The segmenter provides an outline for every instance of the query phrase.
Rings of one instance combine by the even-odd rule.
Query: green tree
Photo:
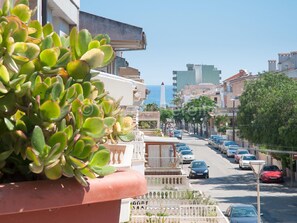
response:
[[[239,111],[237,116],[238,124],[241,134],[245,138],[254,143],[265,145],[272,149],[285,150],[296,150],[297,140],[297,85],[296,81],[282,74],[270,73],[263,73],[257,80],[250,82],[245,86],[245,90],[240,99]]]
[[[166,133],[168,122],[169,119],[170,121],[173,117],[173,111],[170,109],[161,109],[160,112],[160,122],[163,124],[164,128],[164,132]]]
[[[185,105],[183,111],[184,115],[185,123],[192,123],[195,127],[195,123],[198,123],[200,126],[200,133],[202,136],[202,125],[205,124],[207,129],[208,127],[208,121],[210,117],[209,112],[213,111],[215,107],[215,102],[209,98],[205,96],[201,96],[201,97],[192,100]]]
[[[215,119],[214,123],[219,133],[221,133],[225,134],[226,132],[227,126],[226,128],[226,123],[230,122],[229,121],[229,117],[226,115],[218,115],[220,116],[216,116]]]
[[[148,103],[150,104],[146,104],[144,108],[144,111],[159,111],[160,110],[157,104],[155,103]]]

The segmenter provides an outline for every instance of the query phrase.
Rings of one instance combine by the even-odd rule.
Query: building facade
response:
[[[194,85],[202,83],[206,83],[219,84],[221,71],[214,67],[214,65],[203,65],[187,64],[187,70],[185,71],[173,71],[173,94],[175,95],[182,90],[185,86],[190,85]]]
[[[289,77],[293,78],[297,78],[297,51],[293,51],[289,53],[279,53],[278,56],[278,64],[276,60],[268,60],[268,71],[271,72],[280,72],[285,74]]]

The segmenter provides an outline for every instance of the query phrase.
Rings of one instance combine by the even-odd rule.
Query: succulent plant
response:
[[[6,0],[0,11],[0,181],[21,180],[44,177],[54,180],[63,176],[76,178],[82,185],[87,186],[87,178],[93,178],[111,173],[116,170],[109,165],[110,155],[104,144],[109,141],[114,142],[121,140],[128,141],[132,139],[131,129],[133,128],[132,119],[128,117],[123,117],[118,101],[114,100],[104,89],[104,84],[100,81],[91,79],[99,73],[92,69],[107,66],[114,58],[114,53],[107,35],[101,34],[94,37],[85,29],[79,31],[74,27],[68,37],[61,37],[54,31],[53,26],[49,23],[43,26],[36,20],[30,20],[34,11],[30,10],[28,0],[19,0],[11,7],[10,1]]]

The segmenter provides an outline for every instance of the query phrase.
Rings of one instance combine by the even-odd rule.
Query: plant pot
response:
[[[89,187],[84,188],[73,178],[66,178],[55,181],[46,180],[5,184],[0,185],[0,196],[1,200],[0,207],[0,216],[1,222],[16,223],[41,223],[69,223],[79,223],[83,222],[90,223],[106,222],[111,223],[119,223],[120,208],[122,199],[134,197],[142,195],[147,192],[146,181],[143,175],[134,170],[119,171],[103,178],[89,180]]]

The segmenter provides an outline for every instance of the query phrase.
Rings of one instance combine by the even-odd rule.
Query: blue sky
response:
[[[81,10],[104,17],[143,28],[147,38],[147,49],[142,51],[123,52],[123,56],[128,60],[130,66],[139,69],[146,84],[154,84],[159,85],[163,80],[166,85],[172,85],[172,70],[186,70],[187,63],[213,65],[222,71],[221,76],[223,80],[235,74],[241,69],[246,69],[254,74],[267,70],[267,60],[272,59],[277,59],[279,53],[297,51],[297,27],[296,18],[297,0],[291,0],[164,0],[148,0],[144,1],[138,0],[110,0],[106,1],[98,0],[81,0]]]

